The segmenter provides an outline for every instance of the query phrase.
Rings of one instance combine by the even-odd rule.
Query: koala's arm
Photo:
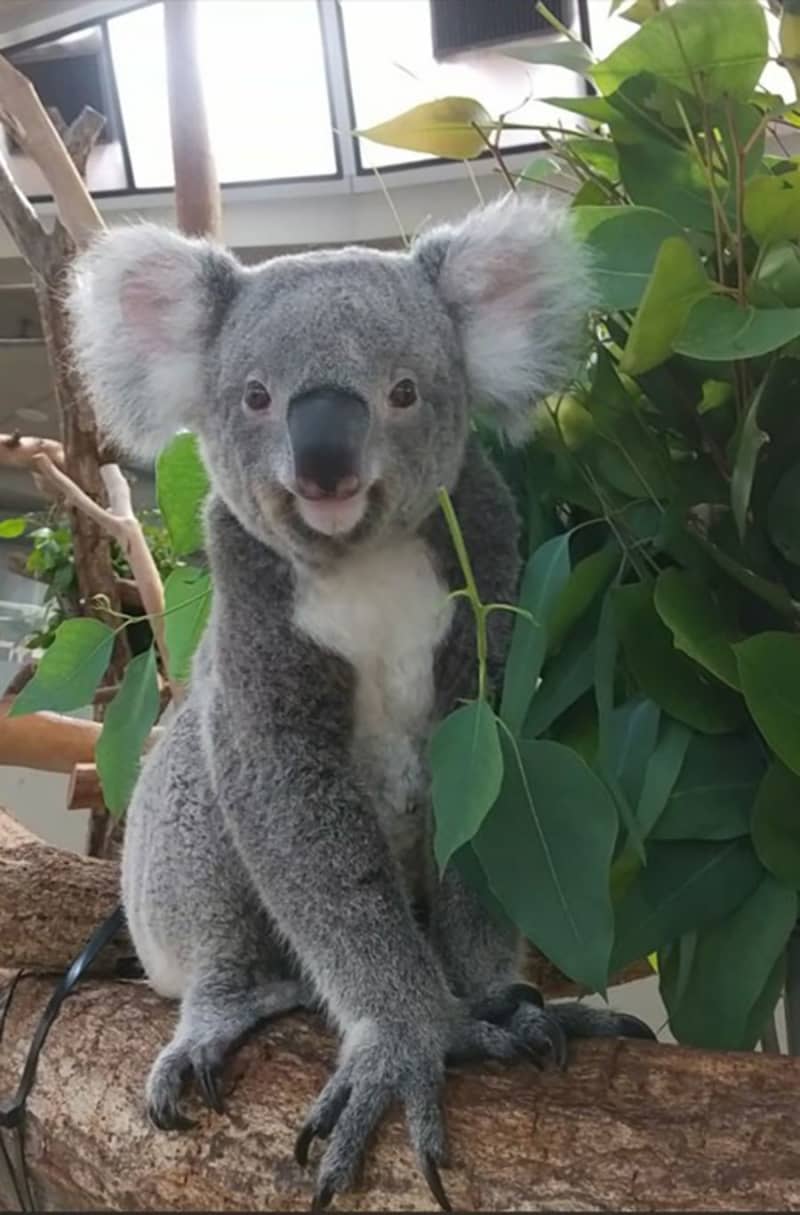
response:
[[[291,623],[292,587],[287,565],[249,537],[220,505],[210,511],[211,556],[215,575],[214,670],[208,696],[207,719],[215,782],[227,823],[256,890],[343,1031],[368,1032],[371,1025],[395,1024],[416,1032],[446,1033],[457,1010],[433,950],[418,928],[369,799],[349,760],[353,681],[349,665],[303,636]]]
[[[471,1001],[493,995],[518,979],[521,937],[497,905],[490,908],[476,892],[475,881],[480,879],[480,865],[469,849],[463,849],[432,888],[431,936],[452,989],[458,995]],[[518,523],[510,493],[473,439],[453,501],[483,603],[516,603],[519,565],[518,550]],[[477,654],[474,616],[467,601],[459,598],[450,631],[436,659],[436,715],[441,718],[458,707],[459,702],[477,696]],[[510,612],[492,612],[488,625],[488,683],[498,697],[514,618]],[[436,554],[438,563],[451,590],[460,588],[464,581],[444,520],[439,513],[429,523],[428,540]]]

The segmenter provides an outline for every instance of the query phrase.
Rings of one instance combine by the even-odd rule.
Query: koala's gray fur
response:
[[[170,730],[148,757],[128,813],[123,871],[124,902],[134,943],[153,986],[182,1002],[177,1034],[157,1059],[148,1083],[149,1113],[161,1127],[181,1126],[180,1087],[192,1075],[207,1103],[220,1106],[219,1069],[226,1051],[259,1020],[311,1002],[322,1003],[342,1033],[341,1064],[310,1113],[297,1148],[302,1160],[314,1135],[329,1140],[319,1168],[317,1202],[323,1205],[352,1182],[367,1136],[395,1097],[405,1106],[411,1136],[436,1197],[445,1202],[436,1170],[446,1151],[438,1103],[447,1058],[563,1057],[563,1033],[639,1032],[634,1020],[562,1004],[543,1009],[517,979],[518,938],[509,925],[489,916],[453,864],[440,883],[433,873],[426,746],[434,723],[477,690],[474,626],[466,603],[447,597],[463,580],[435,496],[442,484],[451,491],[483,601],[514,601],[517,581],[517,525],[510,496],[470,435],[471,407],[490,413],[513,435],[525,434],[532,400],[560,387],[570,374],[590,298],[587,270],[560,214],[540,205],[506,202],[423,238],[409,254],[353,249],[281,258],[248,270],[220,249],[147,226],[111,231],[81,259],[71,298],[76,354],[106,432],[133,453],[151,454],[181,426],[197,431],[214,484],[206,531],[214,584],[213,615],[195,662],[190,690]],[[307,500],[298,494],[288,419],[298,400],[323,388],[365,405],[369,423],[357,455],[360,489],[349,499]],[[490,675],[499,682],[507,640],[508,614],[491,615]],[[248,413],[242,402],[246,382],[256,379],[270,391],[270,408]],[[403,410],[389,404],[392,384],[411,377],[419,400]]]

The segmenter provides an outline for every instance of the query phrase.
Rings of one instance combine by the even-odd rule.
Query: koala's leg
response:
[[[224,1058],[258,1022],[291,1010],[307,1000],[297,977],[227,835],[204,762],[198,718],[188,701],[166,737],[148,757],[128,813],[123,859],[123,897],[132,939],[152,986],[163,995],[182,999],[177,1031],[154,1064],[147,1087],[147,1109],[153,1122],[166,1130],[188,1125],[179,1105],[182,1092],[190,1082],[207,1104],[218,1110],[221,1104],[220,1071]]]
[[[571,1037],[618,1036],[654,1039],[655,1035],[644,1023],[630,1015],[595,1009],[576,1001],[545,1003],[536,988],[520,979],[521,936],[497,906],[490,911],[462,872],[451,865],[435,887],[431,910],[431,936],[453,990],[468,1006],[472,1022],[459,1052],[461,1057],[529,1055],[542,1066],[551,1061],[562,1067],[566,1061],[566,1039]]]
[[[161,1130],[184,1130],[194,1125],[181,1110],[181,1098],[188,1086],[193,1085],[203,1102],[218,1113],[223,1113],[222,1069],[226,1058],[259,1022],[291,1011],[307,1002],[307,994],[298,980],[253,977],[235,963],[228,966],[218,959],[211,967],[196,974],[182,1001],[179,1022],[173,1039],[158,1055],[147,1082],[147,1111],[152,1122]]]

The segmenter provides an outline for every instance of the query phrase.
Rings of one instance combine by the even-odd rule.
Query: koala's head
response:
[[[434,507],[439,486],[453,487],[460,471],[472,412],[493,416],[512,438],[526,434],[534,401],[564,385],[572,369],[590,298],[586,265],[561,213],[546,206],[509,200],[421,238],[408,253],[387,253],[358,248],[277,258],[257,268],[245,268],[221,248],[148,225],[105,233],[80,260],[70,298],[76,360],[87,382],[102,427],[124,450],[141,457],[153,455],[181,428],[198,433],[216,490],[245,527],[258,538],[298,556],[332,554],[369,539],[415,528]]]

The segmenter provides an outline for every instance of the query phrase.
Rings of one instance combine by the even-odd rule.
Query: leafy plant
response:
[[[457,117],[474,130],[479,107],[468,99],[445,99],[362,134],[459,159],[491,146],[507,178],[520,192],[571,181],[573,226],[593,257],[597,290],[589,357],[567,394],[539,404],[536,433],[525,451],[510,452],[490,435],[486,444],[516,493],[523,522],[524,573],[509,660],[497,703],[466,705],[441,724],[432,749],[437,857],[464,865],[533,942],[571,977],[601,992],[616,968],[653,954],[675,1036],[706,1047],[751,1048],[762,1033],[781,990],[786,944],[797,919],[800,884],[800,508],[800,166],[791,156],[766,155],[766,134],[800,123],[798,110],[758,86],[769,55],[765,12],[758,0],[680,0],[628,5],[632,35],[601,63],[575,40],[537,50],[537,62],[566,63],[596,86],[596,96],[551,101],[584,119],[585,130],[537,129],[550,146],[544,179],[534,166],[514,180],[498,149],[499,118],[482,125],[483,149],[469,149]],[[796,5],[786,5],[781,34],[786,60],[796,53]]]

